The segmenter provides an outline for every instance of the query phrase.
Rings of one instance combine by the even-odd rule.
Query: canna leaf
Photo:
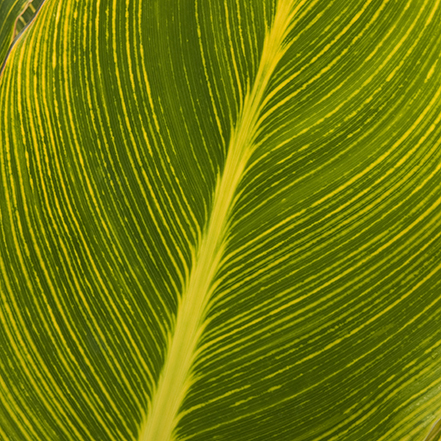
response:
[[[173,441],[237,440],[336,441],[431,440],[438,435],[441,404],[441,36],[441,2],[437,0],[353,0],[346,2],[317,0],[101,1],[50,0],[29,6],[5,1],[0,2],[0,53],[5,61],[0,83],[0,439],[23,441]],[[23,29],[12,31],[23,10]]]

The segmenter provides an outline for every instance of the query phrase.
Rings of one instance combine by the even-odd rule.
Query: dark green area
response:
[[[0,74],[3,69],[3,66],[5,62],[13,43],[23,30],[27,27],[38,12],[45,0],[34,0],[30,2],[27,0],[0,0]]]

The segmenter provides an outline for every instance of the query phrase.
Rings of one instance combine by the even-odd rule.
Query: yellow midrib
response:
[[[227,235],[229,215],[234,203],[234,197],[252,151],[253,138],[255,135],[263,97],[271,76],[284,52],[282,44],[288,29],[290,8],[293,0],[283,0],[279,2],[273,26],[267,35],[264,43],[261,60],[252,91],[245,99],[240,118],[231,139],[224,171],[218,183],[214,199],[212,211],[207,229],[200,244],[196,260],[191,272],[188,283],[179,305],[174,332],[161,375],[149,409],[148,415],[140,430],[139,441],[172,441],[173,432],[179,420],[179,408],[192,382],[191,368],[196,352],[199,337],[203,331],[207,304],[210,298],[212,284],[222,257]]]

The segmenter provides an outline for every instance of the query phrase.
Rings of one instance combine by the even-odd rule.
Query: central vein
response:
[[[225,168],[217,186],[212,209],[207,229],[199,246],[198,253],[178,309],[174,333],[150,408],[148,417],[141,428],[139,441],[172,441],[173,432],[179,420],[179,409],[193,380],[191,369],[195,356],[199,339],[203,331],[206,317],[206,307],[211,295],[212,286],[225,248],[229,220],[236,192],[245,170],[249,158],[253,150],[253,140],[256,133],[264,94],[272,74],[284,51],[282,44],[288,30],[292,1],[282,0],[279,4],[272,28],[268,33],[265,40],[260,64],[252,90],[246,97],[238,123],[234,131],[229,145]]]

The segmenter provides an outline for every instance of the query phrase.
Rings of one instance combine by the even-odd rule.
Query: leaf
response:
[[[236,440],[341,441],[424,440],[437,435],[441,400],[441,228],[441,69],[441,6],[438,0],[373,0],[344,2],[312,0],[130,2],[47,0],[13,45],[0,78],[0,323],[0,438],[7,440],[99,441]],[[2,55],[18,12],[14,9],[1,32]]]

